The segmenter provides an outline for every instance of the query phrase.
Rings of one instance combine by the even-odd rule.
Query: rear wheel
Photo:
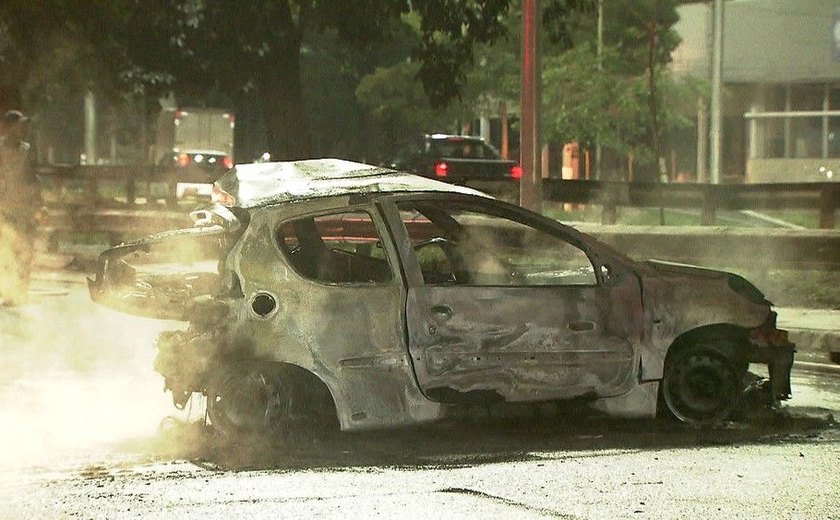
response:
[[[291,386],[285,381],[280,372],[270,367],[250,364],[242,364],[221,369],[211,381],[207,388],[208,414],[212,425],[215,429],[228,436],[248,435],[263,436],[281,434],[288,428],[294,404]]]
[[[737,364],[711,349],[699,345],[690,347],[678,353],[666,363],[661,396],[665,411],[682,422],[693,424],[709,424],[725,420],[730,416],[736,407],[740,398],[742,373]]]

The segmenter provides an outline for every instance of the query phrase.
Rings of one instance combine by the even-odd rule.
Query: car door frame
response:
[[[481,207],[555,236],[581,249],[593,264],[597,285],[588,287],[610,294],[609,311],[611,321],[621,321],[610,325],[627,331],[627,340],[633,348],[620,381],[616,382],[608,393],[597,397],[619,395],[630,390],[637,381],[640,350],[638,346],[643,335],[644,321],[639,280],[625,258],[569,227],[516,206],[484,197],[456,194],[419,194],[394,195],[380,203],[385,218],[389,225],[405,279],[407,293],[405,316],[406,340],[418,385],[428,398],[442,402],[454,402],[484,400],[539,400],[574,397],[562,391],[538,391],[528,390],[514,396],[501,396],[488,392],[457,391],[440,393],[432,390],[424,365],[427,361],[422,353],[413,348],[417,341],[417,324],[412,322],[411,315],[414,296],[425,287],[436,287],[425,283],[408,232],[401,219],[397,204],[402,201],[434,200],[443,201],[461,201]],[[505,287],[460,286],[469,287],[476,293],[515,293],[523,286]],[[546,286],[555,289],[574,291],[574,286]],[[622,306],[629,306],[629,313],[622,313]],[[542,287],[527,288],[536,291],[547,290]],[[533,361],[540,363],[539,355]]]

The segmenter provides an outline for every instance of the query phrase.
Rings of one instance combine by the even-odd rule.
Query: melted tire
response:
[[[727,420],[737,408],[741,395],[741,377],[736,365],[718,353],[699,346],[688,348],[669,361],[665,369],[661,393],[661,405],[667,414],[684,423],[698,425],[707,425]]]
[[[292,388],[277,371],[264,366],[250,365],[236,365],[221,369],[208,383],[207,396],[208,416],[214,429],[227,437],[258,437],[265,438],[278,436],[287,432],[294,404]]]

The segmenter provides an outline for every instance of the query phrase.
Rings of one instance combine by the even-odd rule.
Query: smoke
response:
[[[0,304],[25,302],[27,293],[27,285],[29,266],[33,256],[33,247],[32,240],[23,235],[21,231],[0,218]]]
[[[44,274],[35,275],[29,291],[29,303],[16,308],[0,307],[0,458],[0,464],[5,468],[59,465],[76,461],[105,458],[126,446],[149,455],[168,447],[162,446],[161,421],[177,412],[163,389],[163,379],[152,370],[155,339],[161,330],[177,328],[184,324],[134,317],[109,310],[90,301],[82,274]],[[202,412],[186,411],[175,415],[179,420],[192,421],[202,418]]]

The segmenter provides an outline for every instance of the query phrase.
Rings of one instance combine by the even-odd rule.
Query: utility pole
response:
[[[719,185],[721,178],[721,166],[722,126],[722,73],[723,51],[723,28],[724,6],[723,0],[713,0],[713,38],[712,61],[712,81],[710,135],[710,183]]]
[[[599,74],[603,71],[603,66],[603,0],[598,0],[597,27],[597,44],[596,49],[597,63]],[[594,179],[601,180],[601,173],[602,151],[599,136],[596,135]]]
[[[542,186],[540,140],[540,81],[541,77],[539,39],[540,15],[540,0],[522,0],[522,50],[521,104],[520,163],[523,172],[520,182],[520,206],[538,212],[542,210]]]
[[[84,155],[86,164],[96,164],[98,160],[97,153],[97,139],[98,135],[96,107],[96,98],[93,90],[88,89],[84,97]]]

